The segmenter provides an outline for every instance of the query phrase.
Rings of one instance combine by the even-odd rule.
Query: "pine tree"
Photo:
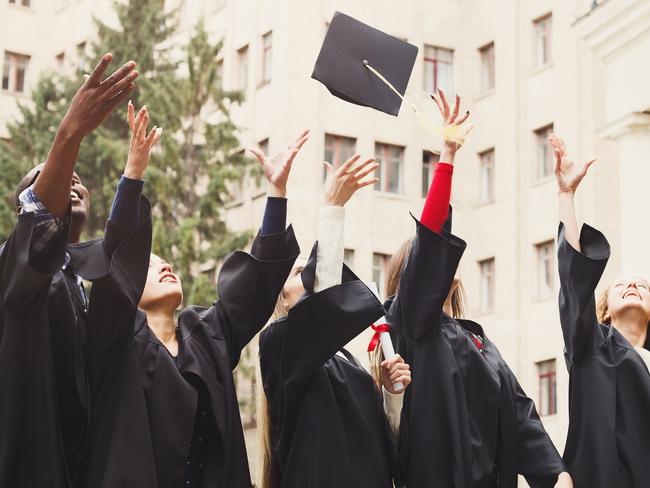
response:
[[[32,103],[20,106],[20,119],[9,126],[10,142],[0,145],[0,241],[4,240],[14,224],[13,191],[22,174],[45,158],[56,129],[72,96],[83,81],[83,71],[89,72],[104,52],[113,52],[115,67],[130,59],[135,60],[140,74],[132,98],[137,108],[146,103],[153,124],[164,128],[163,136],[147,172],[145,192],[154,207],[154,251],[170,262],[184,279],[186,302],[208,303],[214,299],[214,284],[199,268],[207,263],[216,263],[233,249],[244,246],[251,233],[235,234],[228,230],[222,216],[223,205],[229,198],[229,181],[242,177],[248,162],[241,151],[236,127],[230,118],[230,106],[243,100],[242,93],[222,90],[217,61],[224,43],[210,40],[201,21],[189,41],[180,51],[180,60],[172,52],[177,26],[178,11],[165,12],[163,0],[131,0],[113,3],[120,27],[114,28],[96,19],[97,36],[91,47],[86,69],[61,78],[48,72],[41,78],[32,94]],[[118,108],[101,127],[85,139],[80,152],[76,169],[91,192],[92,209],[85,237],[92,237],[102,231],[118,179],[126,161],[130,135],[124,106]]]

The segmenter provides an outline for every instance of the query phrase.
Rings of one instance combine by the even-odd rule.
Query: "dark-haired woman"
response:
[[[416,237],[396,256],[389,282],[394,283],[396,294],[389,305],[388,320],[393,332],[398,338],[398,350],[414,370],[413,384],[406,394],[401,423],[401,461],[408,488],[439,486],[447,488],[516,488],[518,474],[523,474],[532,487],[571,487],[571,482],[560,457],[541,423],[532,400],[526,396],[496,347],[486,336],[480,324],[461,318],[461,286],[456,271],[466,244],[443,227],[447,215],[454,156],[459,144],[446,141],[423,212],[421,222],[416,222]],[[469,112],[458,118],[459,97],[452,112],[441,90],[435,100],[445,121],[446,133],[465,123]]]
[[[232,369],[236,368],[241,351],[265,324],[272,313],[279,292],[300,252],[292,228],[286,229],[286,184],[293,160],[308,137],[306,130],[291,147],[277,157],[269,158],[254,149],[270,187],[261,230],[253,242],[251,253],[234,252],[225,259],[218,277],[219,300],[208,306],[188,306],[175,315],[183,299],[181,281],[167,262],[155,255],[147,256],[149,268],[135,321],[119,328],[105,322],[103,330],[94,330],[88,342],[92,344],[91,385],[93,394],[92,413],[81,486],[85,488],[201,488],[208,487],[251,488],[251,482]]]
[[[328,165],[329,175],[326,183],[325,206],[321,208],[317,243],[306,266],[295,266],[278,300],[278,314],[280,318],[263,331],[260,340],[260,363],[264,389],[263,430],[265,435],[262,480],[262,488],[392,488],[396,476],[393,445],[378,383],[343,346],[383,315],[382,306],[372,293],[343,263],[343,227],[344,205],[358,189],[375,183],[375,178],[364,179],[379,166],[371,159],[358,164],[358,155],[337,168]],[[384,386],[392,391],[392,382],[410,383],[410,373],[402,358],[396,357],[383,363]]]

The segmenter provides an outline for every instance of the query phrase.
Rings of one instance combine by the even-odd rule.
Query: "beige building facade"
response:
[[[261,145],[274,153],[306,127],[313,133],[294,164],[289,189],[289,214],[306,257],[316,236],[316,217],[322,197],[323,160],[342,159],[356,152],[382,160],[379,188],[362,190],[347,206],[345,239],[346,259],[362,279],[384,282],[387,259],[415,230],[409,211],[419,215],[440,140],[423,131],[406,105],[397,118],[338,100],[310,76],[331,16],[337,9],[420,47],[407,94],[432,120],[439,120],[428,94],[436,87],[459,93],[476,129],[458,155],[453,187],[454,232],[469,243],[459,269],[468,293],[469,317],[482,323],[537,406],[560,452],[563,448],[568,416],[568,377],[564,363],[557,307],[558,283],[554,242],[558,224],[553,162],[545,137],[552,130],[564,137],[576,160],[595,156],[599,159],[579,191],[578,216],[606,232],[614,251],[602,285],[622,272],[650,276],[650,261],[644,254],[650,231],[644,223],[647,184],[650,178],[650,0],[605,0],[596,5],[590,0],[413,0],[408,2],[347,0],[185,0],[178,43],[182,42],[202,15],[211,34],[224,39],[222,70],[224,87],[245,90],[246,102],[232,112],[241,129],[242,146]],[[47,0],[1,1],[0,6],[0,49],[8,79],[0,94],[0,137],[6,137],[3,124],[14,115],[16,101],[26,99],[40,71],[73,64],[92,35],[91,14],[110,18],[109,1]],[[258,227],[264,206],[264,191],[246,183],[225,214],[230,227],[240,230]],[[14,90],[20,83],[17,55],[28,56],[22,93]],[[369,332],[349,346],[363,360]]]

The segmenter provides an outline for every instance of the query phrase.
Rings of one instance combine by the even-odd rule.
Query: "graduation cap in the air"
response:
[[[373,108],[395,116],[399,113],[402,100],[377,74],[373,73],[369,66],[382,76],[403,96],[406,90],[418,51],[417,47],[365,24],[343,13],[336,12],[331,22],[311,77],[322,82],[333,95],[352,103]]]

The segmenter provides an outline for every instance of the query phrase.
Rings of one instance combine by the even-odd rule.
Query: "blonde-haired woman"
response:
[[[613,487],[640,488],[650,486],[650,339],[647,334],[650,318],[650,284],[646,279],[635,276],[625,276],[615,280],[601,297],[599,314],[594,294],[610,255],[610,247],[604,235],[585,223],[579,232],[573,195],[594,160],[578,165],[567,157],[565,143],[553,134],[550,141],[555,152],[560,216],[558,243],[558,262],[561,288],[559,300],[560,316],[565,345],[565,354],[570,375],[569,394],[569,428],[564,456],[576,488],[609,488]]]
[[[390,430],[382,405],[381,388],[344,346],[384,313],[381,305],[370,290],[343,264],[343,229],[344,205],[358,189],[376,183],[376,178],[367,178],[378,166],[372,158],[360,163],[358,154],[336,169],[329,165],[325,191],[325,205],[320,211],[318,239],[307,264],[295,267],[285,284],[277,309],[282,317],[264,330],[260,338],[260,364],[268,416],[264,426],[266,436],[262,478],[262,488],[296,487],[305,488],[391,488],[397,475]],[[409,385],[411,372],[400,357],[383,363],[384,385],[391,392],[393,381]]]
[[[496,347],[487,337],[481,324],[462,318],[462,287],[455,272],[467,244],[450,233],[450,223],[443,225],[447,218],[453,163],[458,145],[452,141],[446,141],[420,222],[416,222],[416,237],[397,256],[392,268],[400,280],[389,279],[396,291],[394,299],[388,305],[388,320],[398,344],[398,350],[414,370],[413,383],[405,395],[400,432],[401,463],[408,488],[439,486],[447,488],[513,488],[517,486],[517,474],[523,474],[532,487],[571,487],[571,482],[560,457],[538,417],[533,401],[527,397]],[[458,118],[460,100],[457,96],[453,112],[440,90],[435,98],[447,126],[464,125],[469,112]]]

